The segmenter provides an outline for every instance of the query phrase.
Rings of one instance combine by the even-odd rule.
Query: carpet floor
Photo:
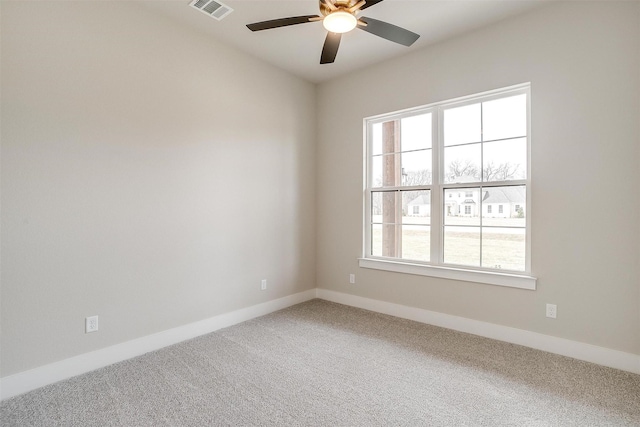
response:
[[[6,400],[0,404],[0,425],[5,426],[587,426],[640,426],[640,376],[536,350],[319,300],[313,300],[287,309],[119,363]]]

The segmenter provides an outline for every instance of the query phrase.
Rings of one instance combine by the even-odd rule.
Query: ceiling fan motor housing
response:
[[[348,9],[352,7],[357,4],[357,0],[338,0],[334,1],[330,0],[320,0],[320,11],[323,16],[326,16],[336,10],[331,8],[327,4],[327,2],[331,2],[337,9]]]

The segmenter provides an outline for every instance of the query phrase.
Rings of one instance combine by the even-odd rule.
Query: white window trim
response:
[[[359,258],[359,267],[364,268],[440,278],[463,281],[509,287],[530,290],[536,290],[537,278],[527,275],[521,275],[509,273],[501,273],[493,271],[475,270],[471,270],[446,266],[440,266],[414,263],[388,259],[364,258]]]
[[[480,98],[485,102],[487,97],[502,97],[505,93],[520,91],[527,94],[527,115],[531,117],[530,110],[531,102],[530,83],[509,87],[395,112],[366,118],[363,121],[364,157],[364,191],[363,218],[364,222],[363,257],[359,258],[359,266],[363,268],[440,278],[509,287],[536,291],[537,278],[531,275],[531,199],[531,126],[530,119],[527,125],[527,180],[519,180],[512,183],[520,182],[526,185],[526,202],[527,208],[525,236],[526,245],[525,272],[499,271],[473,267],[472,268],[442,265],[442,259],[437,260],[437,264],[423,263],[392,258],[375,257],[368,254],[367,248],[371,247],[371,237],[367,225],[370,225],[370,192],[367,187],[371,177],[366,175],[372,173],[369,161],[368,125],[377,122],[392,120],[413,114],[422,114],[442,106],[450,106],[457,103],[471,103]],[[432,150],[433,156],[440,156],[439,139],[434,128]],[[430,185],[432,205],[439,206],[441,195]],[[441,209],[434,209],[432,216],[432,226],[440,223]],[[431,240],[432,252],[441,254],[439,248],[434,252],[434,246],[440,246],[441,236]],[[434,163],[433,176],[440,175],[440,160]],[[436,131],[441,131],[442,126],[438,126]]]

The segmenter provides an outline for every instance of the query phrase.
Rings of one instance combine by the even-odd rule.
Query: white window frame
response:
[[[537,279],[531,275],[531,131],[531,104],[530,83],[519,85],[445,101],[377,116],[364,118],[364,205],[364,235],[362,256],[359,260],[359,267],[433,277],[473,282],[531,290],[535,290]],[[442,136],[444,110],[450,108],[512,96],[520,94],[527,94],[527,179],[482,183],[482,187],[513,185],[525,185],[527,213],[525,217],[525,272],[476,267],[472,267],[444,264],[442,251],[444,202],[442,200],[445,189],[465,188],[478,183],[444,184],[442,177],[443,157]],[[371,198],[372,190],[370,186],[372,169],[371,138],[373,125],[379,123],[432,112],[432,156],[433,160],[432,184],[419,188],[430,190],[431,198],[431,247],[432,261],[424,262],[371,255]],[[402,187],[403,190],[411,190],[413,187]]]

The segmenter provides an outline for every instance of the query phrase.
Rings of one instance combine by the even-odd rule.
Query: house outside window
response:
[[[529,203],[529,85],[521,86],[388,114],[366,119],[366,139],[365,240],[361,266],[405,272],[403,264],[410,264],[412,271],[423,265],[417,274],[434,275],[445,274],[428,267],[448,267],[447,271],[484,272],[500,271],[503,276],[511,272],[525,278],[516,287],[535,288],[535,279],[530,277],[529,218],[521,207]],[[481,282],[491,275],[478,276]],[[486,279],[486,283],[493,283],[494,279]]]

